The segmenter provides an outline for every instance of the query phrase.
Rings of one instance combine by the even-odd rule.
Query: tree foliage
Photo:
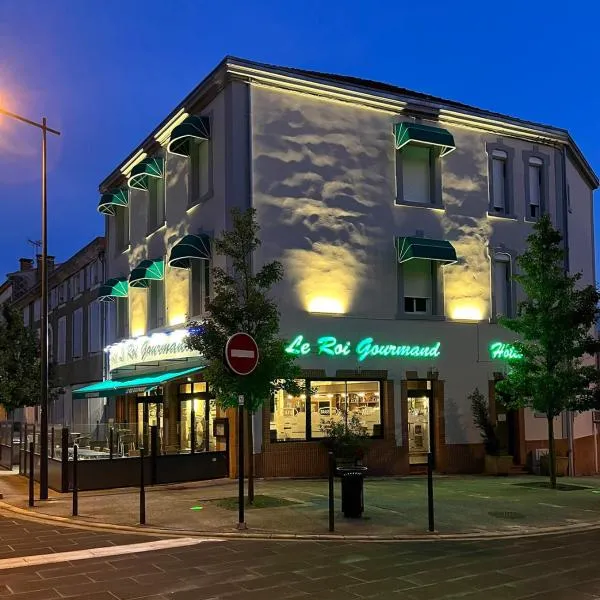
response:
[[[514,345],[523,358],[510,360],[507,377],[496,386],[510,408],[525,406],[547,415],[552,487],[556,484],[553,420],[565,410],[582,411],[598,406],[600,375],[592,358],[600,349],[594,329],[600,314],[599,308],[600,294],[594,285],[581,286],[581,273],[569,274],[565,269],[565,252],[561,246],[562,236],[552,225],[549,216],[544,216],[534,225],[527,249],[517,260],[521,273],[512,277],[523,289],[526,298],[519,304],[516,318],[501,318],[501,324],[518,335],[519,339]]]
[[[0,323],[0,402],[9,413],[18,408],[40,404],[41,399],[41,377],[40,342],[35,332],[24,325],[20,312],[7,304],[2,307],[2,319]]]

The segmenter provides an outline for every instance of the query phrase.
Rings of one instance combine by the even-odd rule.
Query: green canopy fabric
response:
[[[127,278],[112,278],[108,280],[99,288],[97,300],[100,301],[113,301],[117,298],[127,297],[129,286]]]
[[[160,157],[151,157],[143,160],[133,167],[128,182],[129,188],[147,191],[148,189],[148,177],[161,178],[164,174],[164,158]]]
[[[139,265],[132,270],[129,277],[129,284],[131,287],[142,288],[148,288],[151,280],[162,280],[164,276],[164,263],[163,259],[147,259],[140,262]]]
[[[442,240],[437,240],[415,237],[397,237],[396,243],[398,262],[401,263],[414,259],[423,259],[441,262],[447,264],[457,263],[457,258],[456,251],[450,242]]]
[[[98,212],[108,215],[115,216],[117,207],[124,207],[128,206],[128,192],[127,188],[119,188],[103,194],[102,195],[97,208]]]
[[[413,123],[403,122],[394,125],[395,145],[396,149],[400,149],[410,143],[416,143],[431,146],[435,146],[440,148],[440,157],[446,156],[456,148],[452,134],[445,129],[418,123]]]
[[[210,246],[210,238],[205,234],[196,235],[190,234],[185,236],[172,248],[168,263],[170,267],[186,269],[191,269],[191,260],[210,260],[211,253]]]
[[[195,140],[201,141],[210,139],[210,122],[208,117],[193,115],[187,118],[180,124],[173,129],[167,148],[168,152],[186,157],[190,156],[191,150],[191,142]]]
[[[186,376],[199,371],[205,367],[199,366],[180,370],[130,377],[120,380],[109,380],[101,381],[72,391],[73,399],[108,397],[130,393],[136,393],[148,391],[157,386],[178,378]]]

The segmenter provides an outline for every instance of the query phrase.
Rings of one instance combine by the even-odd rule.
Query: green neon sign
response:
[[[411,358],[436,358],[440,356],[441,342],[436,342],[430,345],[403,345],[379,344],[371,337],[364,338],[354,345],[349,341],[339,341],[335,336],[323,336],[318,338],[315,344],[306,341],[303,335],[297,335],[285,349],[287,353],[297,356],[307,356],[313,354],[334,357],[344,357],[355,355],[361,363],[368,357]]]
[[[491,359],[496,360],[511,360],[522,359],[523,355],[511,344],[506,343],[502,342],[492,342],[489,347],[489,351]]]

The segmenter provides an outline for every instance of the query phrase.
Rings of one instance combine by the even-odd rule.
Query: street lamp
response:
[[[47,132],[59,136],[60,132],[47,126],[45,117],[38,123],[6,110],[0,108],[0,114],[14,119],[42,130],[42,202],[41,206],[42,212],[42,253],[41,276],[41,333],[40,337],[41,347],[41,409],[40,413],[41,427],[40,452],[40,500],[46,500],[48,496],[48,393],[49,389],[48,374],[48,283],[47,260],[48,249],[47,236],[47,189],[46,176],[47,170],[46,166],[47,156]]]

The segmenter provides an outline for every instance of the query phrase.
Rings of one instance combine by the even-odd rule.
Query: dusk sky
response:
[[[47,115],[49,126],[59,129],[63,135],[49,140],[49,252],[62,261],[103,231],[103,220],[96,210],[99,184],[198,82],[227,54],[267,63],[351,75],[385,82],[519,117],[568,129],[596,172],[600,172],[600,120],[597,116],[600,60],[597,33],[600,5],[592,0],[533,2],[506,0],[502,2],[444,1],[419,2],[335,0],[228,2],[129,0],[0,0],[0,106],[36,120]],[[27,239],[40,239],[40,135],[37,130],[0,117],[0,200],[2,208],[0,244],[0,276],[17,268],[17,258],[35,254]]]

